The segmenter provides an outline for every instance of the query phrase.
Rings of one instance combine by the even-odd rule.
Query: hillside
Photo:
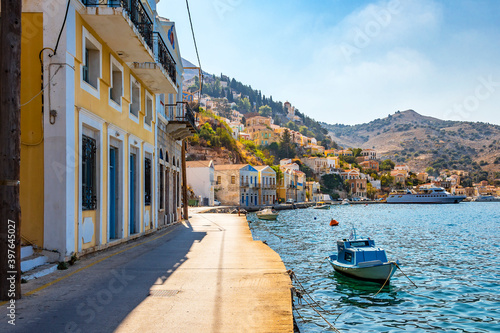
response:
[[[208,96],[217,102],[217,110],[220,115],[226,118],[231,118],[230,114],[231,110],[235,110],[246,116],[250,114],[255,115],[258,113],[263,116],[267,116],[272,118],[275,125],[286,127],[292,130],[297,131],[306,136],[316,138],[321,144],[327,148],[331,147],[331,142],[327,135],[327,130],[322,127],[320,123],[296,109],[295,114],[299,119],[295,121],[290,121],[287,117],[287,113],[284,108],[284,102],[273,100],[272,96],[264,96],[261,91],[253,88],[240,82],[235,79],[223,74],[217,75],[203,72],[203,86],[202,91],[204,96]],[[184,90],[193,92],[198,90],[199,85],[198,70],[192,69],[186,69],[184,73]],[[192,67],[195,65],[183,58],[183,65],[187,67]]]
[[[448,169],[479,170],[500,172],[500,126],[485,123],[473,122],[447,121],[421,115],[413,110],[401,111],[382,119],[377,119],[368,123],[350,126],[339,124],[334,125],[322,123],[336,143],[343,147],[375,148],[383,157],[392,158],[396,161],[409,164],[413,169],[420,171],[431,165],[437,170]]]

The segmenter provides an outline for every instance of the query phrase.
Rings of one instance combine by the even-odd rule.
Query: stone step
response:
[[[22,246],[21,249],[21,259],[23,259],[27,257],[32,256],[34,253],[33,247],[31,246]]]
[[[42,265],[37,267],[25,273],[21,276],[21,278],[28,281],[29,280],[35,279],[52,273],[56,271],[57,269],[57,264],[44,264]]]
[[[42,255],[36,254],[24,258],[21,262],[21,271],[24,272],[30,271],[36,267],[43,265],[47,263],[47,257]]]

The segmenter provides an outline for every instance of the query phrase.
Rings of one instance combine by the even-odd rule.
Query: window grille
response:
[[[82,134],[82,210],[96,210],[97,197],[96,196],[96,140],[92,138]]]

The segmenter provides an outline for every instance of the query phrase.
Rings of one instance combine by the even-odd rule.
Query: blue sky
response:
[[[202,67],[205,71],[216,74],[223,73],[255,88],[276,100],[289,101],[302,112],[317,120],[329,123],[358,124],[381,118],[400,110],[413,109],[422,114],[443,119],[486,122],[500,124],[500,0],[455,0],[451,1],[415,0],[350,1],[338,0],[310,1],[289,0],[189,0]],[[158,4],[158,14],[175,21],[181,52],[184,58],[197,63],[184,0],[161,0]]]

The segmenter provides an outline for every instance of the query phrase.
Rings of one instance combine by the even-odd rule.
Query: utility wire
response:
[[[186,3],[189,20],[192,33],[193,39],[194,44],[197,57],[198,63],[200,69],[201,75],[200,82],[201,80],[200,90],[200,94],[199,99],[201,99],[203,86],[203,71],[201,65],[199,54],[198,52],[196,40],[193,26],[191,17],[189,5],[188,0],[186,0]]]

